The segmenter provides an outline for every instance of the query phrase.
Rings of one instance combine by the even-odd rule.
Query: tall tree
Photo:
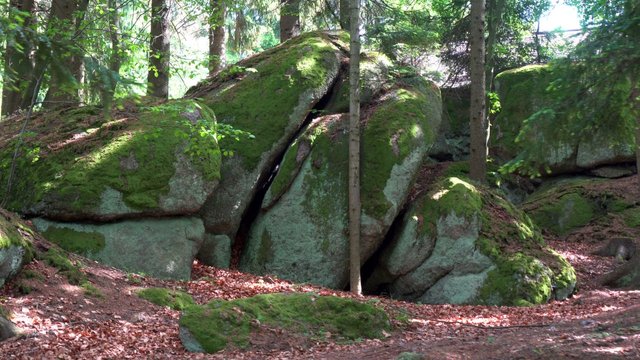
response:
[[[350,31],[351,15],[350,6],[351,0],[339,0],[339,20],[340,26],[343,30]]]
[[[120,37],[120,18],[118,10],[119,8],[119,0],[108,0],[107,3],[109,34],[109,38],[111,45],[111,52],[109,58],[108,74],[102,76],[104,84],[101,84],[102,87],[101,92],[102,94],[101,99],[105,110],[105,114],[109,114],[115,93],[118,84],[120,69],[122,65],[122,53]]]
[[[209,75],[211,76],[220,70],[220,69],[224,64],[226,34],[225,29],[226,5],[223,0],[210,0],[210,4],[209,33]]]
[[[28,78],[25,74],[31,74],[33,70],[34,64],[31,55],[33,48],[32,40],[29,34],[29,30],[34,20],[33,14],[35,8],[35,4],[34,0],[11,0],[9,4],[9,17],[18,24],[21,31],[15,32],[7,41],[4,56],[4,68],[2,98],[2,107],[0,113],[3,116],[14,112],[19,109],[24,92],[28,84]]]
[[[60,106],[70,106],[77,105],[80,101],[78,90],[82,75],[82,62],[84,54],[80,46],[76,46],[81,30],[81,24],[83,20],[90,0],[54,0],[51,4],[49,31],[57,46],[53,47],[51,57],[53,61],[50,67],[51,73],[49,88],[45,97],[44,104],[45,108],[52,108]]]
[[[147,95],[167,99],[169,92],[169,69],[170,53],[169,20],[169,8],[166,0],[151,0],[151,37],[149,57],[149,68],[147,80],[148,85],[147,90]]]
[[[350,60],[349,73],[350,85],[349,144],[349,230],[350,256],[350,284],[351,292],[358,295],[362,293],[360,266],[360,234],[361,212],[360,183],[360,77],[360,36],[359,32],[360,0],[350,0],[351,9],[350,32]]]
[[[477,181],[484,182],[486,177],[486,163],[488,147],[488,120],[486,116],[486,95],[485,72],[485,0],[471,0],[471,26],[469,34],[469,39],[471,55],[470,72],[471,87],[470,118],[470,177]]]
[[[300,34],[301,27],[300,22],[300,6],[301,0],[280,0],[281,7],[280,8],[280,41],[283,42]]]

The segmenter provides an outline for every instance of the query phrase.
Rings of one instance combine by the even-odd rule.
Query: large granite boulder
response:
[[[532,65],[506,71],[497,75],[495,80],[496,90],[500,98],[501,110],[492,124],[490,147],[493,155],[505,162],[519,155],[522,149],[515,139],[525,125],[526,119],[553,101],[552,96],[548,90],[559,75],[555,74],[553,68],[548,65]],[[535,120],[528,125],[536,129],[534,133],[535,138],[529,140],[538,143],[545,143],[545,160],[539,164],[541,168],[548,167],[553,173],[576,172],[604,165],[631,162],[635,160],[635,146],[632,136],[614,136],[608,132],[609,128],[601,127],[596,129],[583,138],[574,137],[573,139],[562,142],[554,137],[557,133],[556,129],[537,126]],[[578,109],[568,108],[561,114],[556,114],[556,122],[571,122],[578,115]],[[632,119],[626,119],[618,109],[612,109],[607,115],[619,117],[621,122],[636,121]],[[630,124],[629,128],[633,129],[634,124]]]
[[[112,223],[95,224],[60,222],[54,222],[38,218],[33,221],[35,226],[46,238],[67,250],[126,271],[141,273],[155,277],[186,280],[190,279],[192,262],[204,239],[204,227],[201,219],[193,217],[175,217],[177,218],[153,219],[154,218],[125,220]]]
[[[0,171],[0,200],[6,200],[9,208],[30,217],[36,217],[35,224],[45,237],[67,249],[128,271],[141,272],[158,277],[188,279],[193,259],[204,239],[203,222],[194,216],[217,185],[220,175],[221,151],[216,139],[215,116],[206,105],[192,100],[181,100],[157,104],[139,105],[127,102],[124,109],[114,111],[108,120],[100,109],[90,107],[44,113],[27,122],[27,130],[20,141],[19,130],[26,121],[18,117],[0,124],[0,164],[5,171]],[[17,148],[18,156],[11,166]]]
[[[221,153],[214,136],[201,135],[203,129],[214,129],[215,120],[212,112],[205,105],[192,101],[175,101],[164,104],[114,112],[107,121],[100,110],[92,107],[45,113],[29,121],[19,118],[0,123],[0,168],[8,170],[0,172],[0,200],[6,201],[8,209],[29,216],[36,216],[63,221],[106,221],[145,216],[170,216],[196,213],[217,184],[219,178]],[[20,128],[27,121],[26,131],[20,136]],[[18,155],[13,163],[16,146]]]
[[[262,211],[251,228],[240,264],[241,270],[258,274],[271,273],[294,281],[309,282],[335,288],[344,288],[348,279],[347,197],[348,193],[348,115],[332,115],[316,119],[288,150],[277,174],[262,203]],[[361,188],[362,198],[361,248],[362,261],[366,261],[380,246],[389,228],[406,201],[410,189],[428,148],[432,145],[440,122],[441,104],[439,90],[432,84],[419,77],[410,77],[396,81],[396,85],[380,95],[370,107],[363,109],[362,128]]]
[[[365,288],[371,291],[386,291],[393,297],[422,303],[445,304],[523,305],[544,303],[552,299],[564,299],[572,293],[576,283],[575,271],[564,258],[545,246],[541,234],[528,217],[503,198],[490,190],[474,184],[465,178],[450,176],[445,174],[436,179],[424,179],[428,182],[435,181],[412,203],[401,222],[395,236],[381,253],[373,273],[366,281]]]
[[[214,110],[219,122],[255,135],[255,139],[236,141],[230,137],[221,140],[221,146],[233,155],[225,157],[222,164],[222,178],[218,188],[208,199],[201,213],[208,235],[199,257],[206,263],[225,263],[218,253],[221,247],[226,248],[234,239],[240,223],[253,198],[269,177],[278,160],[296,135],[306,123],[315,106],[327,95],[340,73],[341,62],[349,56],[343,49],[342,33],[330,34],[315,31],[290,40],[274,48],[242,61],[189,90],[187,96],[201,99]]]
[[[0,288],[4,285],[7,280],[18,274],[24,264],[28,263],[32,259],[33,255],[32,246],[31,242],[34,235],[31,229],[24,224],[14,215],[3,209],[0,209]]]

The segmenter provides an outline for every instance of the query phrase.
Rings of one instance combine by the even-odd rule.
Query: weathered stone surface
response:
[[[126,271],[142,273],[156,277],[186,280],[190,278],[192,262],[204,239],[204,227],[200,219],[191,217],[183,218],[149,219],[127,220],[113,223],[97,224],[65,223],[57,222],[41,219],[35,219],[34,224],[43,234],[47,239],[58,244],[65,249],[79,253],[87,257]]]
[[[340,289],[346,284],[348,272],[347,205],[348,148],[347,116],[334,115],[316,119],[300,138],[287,151],[281,167],[266,195],[262,205],[263,211],[252,227],[240,265],[242,270],[255,273],[273,273],[295,281],[310,282]],[[372,108],[364,111],[367,116],[363,121],[362,144],[362,204],[361,247],[362,261],[367,260],[380,245],[391,224],[404,205],[414,178],[428,149],[432,144],[440,121],[441,103],[438,88],[418,77],[401,80],[393,89],[383,94]]]
[[[32,257],[32,253],[31,238],[32,234],[30,229],[20,222],[19,218],[0,208],[0,287],[2,287],[8,279],[18,274],[24,264],[30,261]]]
[[[429,187],[430,191],[414,201],[404,217],[397,235],[383,251],[373,273],[364,286],[370,291],[386,290],[392,297],[424,303],[519,305],[543,303],[553,298],[563,299],[572,293],[576,281],[575,272],[566,260],[546,247],[539,232],[529,218],[501,197],[489,190],[475,185],[464,178],[445,175]]]
[[[10,321],[1,316],[0,317],[0,341],[3,341],[16,336],[20,333],[19,329]]]
[[[550,85],[557,77],[548,65],[532,65],[503,72],[496,76],[496,91],[500,98],[502,110],[492,124],[490,147],[493,155],[503,161],[508,161],[519,155],[521,148],[515,141],[526,119],[553,101],[547,90]],[[634,161],[635,158],[633,136],[622,137],[611,133],[609,127],[599,127],[580,138],[576,137],[560,144],[554,136],[558,128],[537,127],[534,121],[530,125],[534,127],[533,138],[523,141],[533,141],[544,145],[546,156],[545,160],[539,164],[541,168],[548,166],[553,173],[576,172],[608,164],[616,164]],[[556,114],[555,122],[572,122],[577,116],[578,110],[570,107],[561,114]],[[611,109],[608,116],[622,116],[617,109]],[[605,120],[594,119],[595,123]],[[550,143],[547,139],[556,139]],[[621,118],[620,122],[627,121]]]
[[[219,122],[231,125],[238,129],[255,134],[255,139],[238,141],[223,139],[220,146],[233,152],[233,156],[223,158],[221,184],[208,199],[201,213],[207,231],[214,235],[224,235],[234,239],[243,215],[253,198],[270,174],[278,157],[283,153],[296,133],[303,127],[311,110],[328,93],[338,76],[341,62],[346,56],[340,46],[340,36],[317,32],[303,35],[248,59],[242,61],[214,77],[189,90],[188,96],[202,98],[215,112]],[[207,259],[212,255],[202,253],[198,258]]]
[[[11,183],[11,191],[7,192],[9,171],[0,171],[0,200],[8,195],[8,208],[26,215],[66,221],[90,220],[97,221],[113,220],[144,216],[165,216],[191,214],[197,212],[218,182],[220,166],[220,150],[214,137],[199,135],[203,128],[213,129],[215,124],[214,114],[204,105],[193,101],[175,101],[159,105],[144,107],[134,106],[125,113],[113,113],[113,120],[107,120],[99,109],[90,107],[42,114],[31,121],[28,135],[24,136]],[[0,168],[10,168],[22,118],[0,123]]]

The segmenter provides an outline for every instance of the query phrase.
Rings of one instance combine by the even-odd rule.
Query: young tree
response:
[[[350,83],[349,144],[349,232],[350,254],[350,284],[351,292],[358,295],[362,293],[360,266],[360,236],[361,210],[360,187],[360,86],[359,82],[360,76],[360,45],[359,23],[360,7],[359,0],[350,0],[351,9],[350,32],[350,60],[349,75]]]
[[[169,22],[169,10],[167,0],[151,0],[151,36],[149,58],[149,68],[147,80],[148,86],[147,91],[147,95],[167,99],[169,92],[169,72],[170,50],[170,39],[168,30]]]
[[[10,21],[15,21],[20,31],[15,32],[7,41],[4,56],[4,66],[1,115],[7,115],[19,110],[25,90],[28,84],[28,79],[27,75],[32,73],[34,65],[32,57],[30,56],[33,49],[33,45],[29,30],[34,21],[33,15],[35,7],[35,0],[11,0],[9,4],[9,15]]]
[[[280,41],[283,42],[287,40],[300,34],[300,4],[301,0],[281,0],[280,17]]]
[[[224,65],[225,47],[225,29],[226,5],[223,0],[210,0],[210,4],[209,33],[209,75],[212,76]]]
[[[485,73],[485,26],[484,22],[485,16],[485,0],[471,0],[471,26],[469,37],[471,56],[470,72],[471,84],[470,121],[470,177],[477,181],[484,182],[486,177],[486,163],[488,147],[488,121],[486,115],[486,96]]]
[[[82,63],[84,54],[81,48],[76,45],[81,32],[80,28],[88,6],[89,0],[54,0],[51,5],[50,22],[49,31],[57,46],[52,48],[52,57],[51,76],[43,107],[48,108],[53,108],[61,106],[73,106],[79,104],[80,100],[78,89],[82,75]]]

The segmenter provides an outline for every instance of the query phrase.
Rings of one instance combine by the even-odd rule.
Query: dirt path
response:
[[[271,292],[310,291],[347,297],[351,294],[311,286],[294,284],[269,277],[261,277],[194,264],[193,281],[185,282],[150,279],[128,274],[84,259],[83,271],[97,292],[72,285],[55,269],[38,260],[28,265],[22,275],[8,284],[0,293],[0,305],[13,312],[13,321],[27,332],[27,336],[0,343],[0,359],[56,359],[184,359],[292,359],[395,359],[403,352],[419,353],[426,359],[533,359],[566,358],[596,359],[609,358],[640,358],[640,291],[617,291],[596,288],[593,279],[616,266],[612,259],[589,255],[595,245],[551,241],[550,245],[566,257],[575,266],[580,282],[580,291],[569,300],[530,308],[436,305],[418,305],[378,297],[379,304],[388,310],[402,327],[384,339],[347,344],[336,344],[331,342],[311,343],[284,337],[276,331],[264,333],[254,343],[250,350],[230,349],[215,355],[189,354],[182,348],[178,335],[179,312],[153,305],[137,297],[133,292],[140,287],[159,286],[186,290],[201,304],[213,298],[230,299]]]

